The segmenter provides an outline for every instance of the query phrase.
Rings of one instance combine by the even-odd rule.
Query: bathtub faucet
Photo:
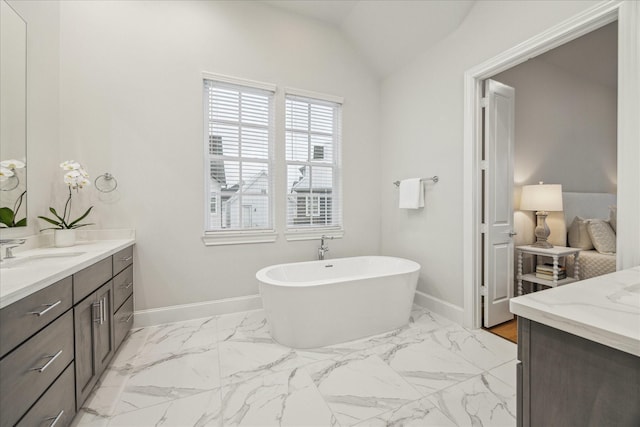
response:
[[[325,254],[329,251],[329,247],[325,244],[325,240],[332,240],[335,238],[332,236],[321,235],[321,244],[319,248],[318,249],[318,259],[320,260],[324,260]]]

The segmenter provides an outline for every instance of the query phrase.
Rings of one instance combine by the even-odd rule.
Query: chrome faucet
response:
[[[321,244],[319,248],[318,249],[318,259],[320,260],[324,260],[325,254],[329,251],[329,247],[325,244],[325,240],[332,240],[335,238],[332,236],[321,235]]]
[[[0,239],[0,247],[4,247],[6,251],[4,256],[0,261],[3,259],[8,259],[15,258],[11,250],[16,247],[25,243],[27,241],[24,239]]]

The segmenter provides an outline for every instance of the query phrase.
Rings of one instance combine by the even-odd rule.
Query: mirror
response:
[[[0,185],[0,228],[26,226],[26,114],[26,41],[27,32],[26,23],[16,11],[4,0],[0,0]]]

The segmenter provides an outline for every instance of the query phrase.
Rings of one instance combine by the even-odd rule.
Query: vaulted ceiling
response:
[[[457,29],[473,7],[477,0],[260,0],[268,5],[323,22],[340,30],[364,58],[381,79],[385,77],[409,62],[419,53],[434,45]],[[617,81],[617,25],[614,23],[541,55],[540,59],[573,73],[614,88]]]
[[[442,1],[438,0],[264,0],[266,4],[322,21],[341,30],[350,41],[354,45],[380,77],[384,77],[401,67],[418,54],[444,38],[460,25],[474,5],[475,0]]]

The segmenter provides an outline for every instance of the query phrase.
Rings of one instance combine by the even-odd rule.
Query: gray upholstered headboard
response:
[[[608,193],[587,193],[563,192],[563,207],[566,227],[568,229],[575,216],[579,216],[586,219],[596,218],[609,219],[609,206],[616,206],[616,195]]]

